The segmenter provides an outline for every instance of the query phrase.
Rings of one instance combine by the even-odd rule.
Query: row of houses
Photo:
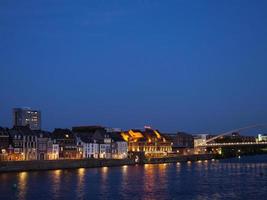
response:
[[[123,159],[129,157],[135,157],[136,155],[148,157],[163,157],[172,154],[180,154],[184,155],[189,154],[200,153],[195,151],[195,147],[199,144],[214,136],[205,134],[195,136],[184,132],[178,132],[175,134],[163,134],[159,131],[146,126],[144,129],[132,129],[125,131],[118,129],[107,128],[99,126],[81,126],[70,129],[56,129],[52,132],[48,132],[40,130],[33,130],[28,126],[15,126],[10,129],[0,127],[0,160],[44,160],[67,159],[81,159],[85,158],[106,159]],[[249,141],[255,141],[255,137],[241,136],[238,132],[231,135],[216,139],[216,142]]]
[[[73,127],[72,130],[68,129],[55,129],[52,133],[40,130],[32,130],[27,126],[15,126],[10,129],[0,127],[0,160],[43,160],[66,159],[98,158],[109,158],[120,159],[127,158],[128,154],[128,145],[119,132],[108,132],[105,128],[98,126],[77,127]]]

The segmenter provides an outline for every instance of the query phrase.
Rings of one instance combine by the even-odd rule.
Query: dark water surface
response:
[[[28,199],[32,200],[53,199],[148,199],[217,199],[267,199],[267,155],[263,156],[255,156],[213,161],[185,163],[180,163],[134,166],[127,166],[108,168],[107,167],[91,169],[63,170],[44,171],[36,172],[4,173],[0,173],[0,200],[15,199]],[[17,187],[12,186],[16,183]]]

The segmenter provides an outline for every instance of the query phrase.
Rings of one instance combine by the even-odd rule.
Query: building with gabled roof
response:
[[[128,131],[122,132],[121,134],[124,140],[128,142],[128,148],[129,152],[142,152],[148,157],[159,157],[167,155],[167,153],[172,151],[171,141],[166,140],[166,138],[157,130],[155,130],[149,127],[145,127],[145,129],[143,130],[136,129],[132,129]]]

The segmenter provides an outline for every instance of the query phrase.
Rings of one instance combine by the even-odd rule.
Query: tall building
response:
[[[14,108],[13,111],[13,126],[29,126],[30,129],[35,130],[40,130],[41,128],[41,112],[38,110],[34,110],[30,108]]]

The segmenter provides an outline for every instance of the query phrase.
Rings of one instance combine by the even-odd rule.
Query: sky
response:
[[[101,125],[126,129],[142,127],[148,125],[166,132],[184,131],[197,133],[206,132],[215,133],[260,123],[267,123],[267,1],[263,0],[252,1],[248,0],[223,1],[205,0],[134,0],[90,0],[78,1],[64,0],[0,0],[0,126],[12,127],[12,107],[30,107],[42,110],[42,128],[48,130],[52,130],[57,127],[66,128],[79,125]]]

